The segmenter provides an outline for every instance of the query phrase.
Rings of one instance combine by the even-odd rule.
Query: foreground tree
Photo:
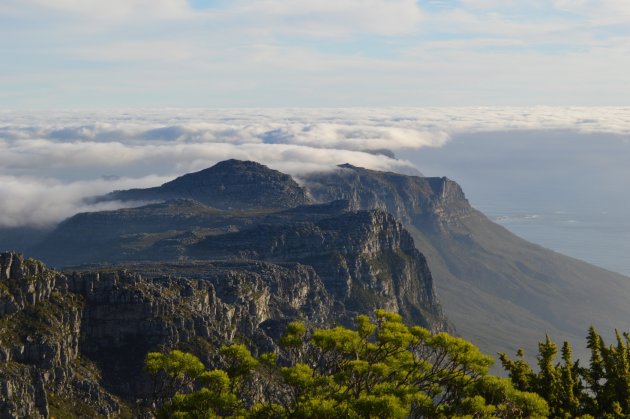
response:
[[[171,354],[150,353],[147,358],[147,370],[156,377],[156,381],[177,379],[180,385],[168,399],[162,395],[160,412],[161,416],[189,418],[241,416],[267,418],[299,417],[304,418],[501,417],[546,417],[549,412],[546,402],[538,395],[515,388],[509,380],[488,375],[488,367],[493,361],[467,341],[443,333],[433,334],[419,326],[406,326],[399,315],[379,310],[373,322],[366,316],[357,316],[357,331],[341,327],[318,329],[309,334],[303,323],[291,323],[281,341],[283,348],[282,361],[278,362],[276,354],[264,354],[255,359],[246,347],[238,344],[222,347],[220,352],[224,368],[207,371],[168,361]],[[173,384],[166,386],[173,392]]]
[[[619,418],[630,417],[630,338],[628,334],[621,335],[616,333],[616,344],[607,346],[592,326],[587,335],[587,346],[591,353],[589,367],[580,367],[579,363],[573,361],[571,347],[568,342],[564,342],[561,353],[562,362],[556,362],[555,358],[558,351],[555,343],[547,336],[545,342],[539,344],[538,364],[539,372],[535,373],[524,359],[522,350],[517,351],[517,360],[512,360],[505,354],[498,354],[515,387],[523,391],[535,392],[544,398],[548,403],[552,417],[567,418],[584,417]]]

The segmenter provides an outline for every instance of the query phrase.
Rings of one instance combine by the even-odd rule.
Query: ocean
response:
[[[605,211],[595,213],[573,209],[552,211],[548,212],[543,210],[526,213],[522,212],[518,207],[493,203],[478,203],[473,205],[492,219],[517,235],[527,240],[558,252],[625,275],[630,276],[630,219],[628,215],[611,214]]]
[[[583,134],[565,131],[528,131],[483,133],[455,136],[448,144],[439,148],[427,148],[405,155],[427,176],[447,176],[460,184],[472,205],[493,220],[524,239],[561,253],[625,275],[630,276],[630,142],[627,137],[604,134]]]

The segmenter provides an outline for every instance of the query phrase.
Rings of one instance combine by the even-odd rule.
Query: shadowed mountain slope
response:
[[[527,242],[498,225],[470,206],[459,185],[445,178],[425,178],[373,171],[344,164],[336,171],[311,175],[303,179],[314,198],[319,201],[347,198],[355,206],[362,209],[377,208],[393,213],[411,233],[418,248],[427,258],[445,311],[461,334],[489,352],[506,351],[512,352],[523,346],[531,357],[537,350],[536,343],[548,332],[556,339],[570,339],[574,342],[582,342],[588,327],[593,324],[606,334],[614,328],[630,330],[630,278],[588,264]]]

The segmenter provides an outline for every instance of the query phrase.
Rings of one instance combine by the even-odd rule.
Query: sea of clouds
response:
[[[271,167],[298,176],[305,172],[329,170],[345,162],[372,169],[411,173],[417,170],[405,157],[406,151],[429,147],[441,147],[456,134],[522,130],[567,130],[585,133],[599,132],[626,135],[630,134],[630,108],[536,108],[441,108],[263,109],[186,109],[74,111],[0,111],[0,227],[35,226],[50,226],[78,212],[120,208],[122,203],[86,204],[85,198],[120,189],[155,186],[182,174],[203,169],[228,158],[258,161]],[[383,149],[393,151],[396,158],[381,153]]]

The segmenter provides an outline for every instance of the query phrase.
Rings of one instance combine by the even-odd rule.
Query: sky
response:
[[[0,11],[0,109],[96,109],[130,107],[201,107],[224,108],[260,107],[433,106],[618,106],[627,105],[630,89],[630,1],[619,0],[251,0],[1,0]]]

